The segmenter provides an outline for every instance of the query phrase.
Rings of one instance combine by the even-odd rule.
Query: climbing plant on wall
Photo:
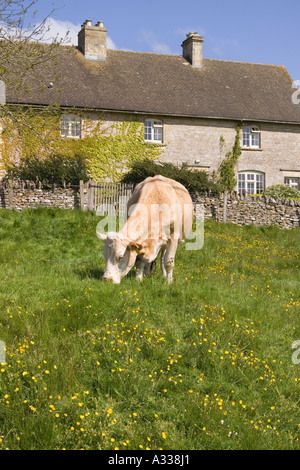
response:
[[[237,181],[235,175],[235,169],[238,159],[241,154],[240,137],[241,127],[237,125],[236,130],[236,134],[234,143],[232,151],[228,152],[223,160],[220,165],[220,174],[219,181],[221,186],[223,190],[232,190],[236,187]]]
[[[130,121],[128,122],[116,123],[112,125],[109,135],[105,135],[100,132],[101,125],[80,142],[80,153],[85,156],[91,177],[96,180],[104,178],[109,175],[112,180],[116,181],[121,178],[126,168],[128,168],[137,161],[141,161],[146,158],[154,160],[160,155],[162,151],[161,146],[145,143],[144,138],[144,125],[138,121]]]
[[[60,120],[63,112],[58,107],[54,106],[37,110],[28,107],[14,110],[18,115],[18,127],[12,118],[4,120],[2,130],[2,159],[6,169],[11,173],[17,174],[17,169],[30,167],[32,172],[38,166],[32,163],[44,162],[44,173],[49,166],[53,155],[58,163],[59,157],[62,161],[62,168],[64,159],[68,160],[68,165],[72,165],[72,158],[74,158],[74,165],[78,165],[78,156],[84,164],[87,174],[93,179],[97,180],[108,177],[114,181],[120,180],[125,169],[137,161],[147,158],[155,160],[162,152],[162,146],[145,143],[144,138],[144,124],[137,120],[116,123],[109,125],[103,120],[96,121],[87,119],[83,119],[83,138],[62,137],[60,133]],[[86,118],[86,114],[73,110],[72,114]],[[24,116],[24,124],[20,124],[22,112]]]

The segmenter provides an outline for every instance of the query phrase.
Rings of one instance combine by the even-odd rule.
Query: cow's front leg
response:
[[[166,250],[166,247],[163,247],[161,250],[161,255],[160,264],[162,273],[165,278],[167,275],[167,274],[164,264],[164,258]]]
[[[178,243],[178,239],[172,239],[168,240],[167,245],[166,252],[164,256],[163,263],[165,271],[165,276],[167,280],[168,283],[171,283],[173,279],[173,273],[175,256],[177,248]]]
[[[143,279],[143,275],[144,269],[146,263],[139,257],[138,257],[135,264],[136,270],[136,278],[140,281],[144,280]]]

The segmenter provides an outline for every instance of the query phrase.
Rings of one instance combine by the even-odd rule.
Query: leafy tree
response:
[[[203,171],[191,171],[186,165],[182,165],[182,167],[178,167],[170,163],[158,163],[145,158],[143,161],[138,161],[134,163],[129,171],[123,176],[122,181],[126,183],[132,183],[137,184],[150,176],[161,175],[168,178],[174,179],[182,184],[191,192],[200,192],[212,190],[212,191],[219,192],[221,188]]]
[[[37,21],[38,8],[39,0],[0,0],[0,80],[5,84],[6,94],[12,91],[16,101],[24,92],[33,94],[35,89],[41,89],[45,87],[45,76],[47,71],[47,67],[55,61],[57,57],[58,46],[68,41],[68,32],[64,38],[54,37],[51,38],[48,22],[49,17],[55,10],[50,11],[48,15],[41,21]],[[31,127],[27,118],[27,110],[23,109],[23,114],[21,119],[21,113],[17,111],[17,107],[9,105],[0,105],[0,118],[8,120],[13,123],[17,133],[22,133],[24,129],[31,130],[33,133],[37,131]]]
[[[19,179],[25,181],[29,181],[40,182],[44,184],[65,184],[78,185],[80,180],[88,180],[88,176],[87,172],[85,159],[80,155],[75,154],[74,156],[68,155],[57,154],[51,155],[42,160],[36,156],[30,157],[26,157],[21,160],[20,164],[12,166],[7,172],[5,179]]]
[[[28,88],[28,83],[33,80],[37,81],[42,86],[44,86],[45,68],[48,62],[53,60],[58,46],[67,40],[68,34],[63,38],[56,37],[52,38],[46,37],[50,30],[46,23],[53,10],[41,21],[36,20],[38,9],[38,0],[1,0],[0,5],[0,39],[1,43],[0,52],[0,79],[4,81],[8,87],[14,87],[14,93],[20,93],[24,92],[24,88]]]

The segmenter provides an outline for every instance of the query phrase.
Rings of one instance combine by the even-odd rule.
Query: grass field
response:
[[[181,450],[204,449],[300,449],[300,419],[299,404],[300,372],[299,355],[292,347],[293,342],[300,339],[300,230],[283,231],[277,228],[240,227],[206,222],[204,248],[200,251],[186,251],[183,243],[177,250],[173,284],[168,286],[158,270],[155,275],[139,284],[133,275],[127,276],[119,286],[106,283],[101,279],[104,270],[103,245],[94,232],[99,219],[92,213],[46,209],[38,209],[21,212],[0,211],[0,340],[6,344],[5,361],[0,367],[0,449],[170,449]]]

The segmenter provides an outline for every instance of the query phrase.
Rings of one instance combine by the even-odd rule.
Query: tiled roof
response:
[[[30,92],[22,91],[18,92],[8,86],[7,93],[7,103],[13,103],[39,105],[47,105],[52,102],[68,107],[134,112],[158,115],[173,115],[197,117],[221,118],[250,121],[274,121],[300,123],[300,106],[292,103],[292,94],[296,91],[292,87],[292,80],[283,66],[270,65],[207,59],[203,59],[203,68],[194,68],[181,56],[111,50],[107,50],[107,61],[86,60],[82,53],[70,47],[60,46],[57,59],[41,70],[43,86],[32,78],[29,82]],[[53,86],[49,87],[49,82],[53,82]]]

